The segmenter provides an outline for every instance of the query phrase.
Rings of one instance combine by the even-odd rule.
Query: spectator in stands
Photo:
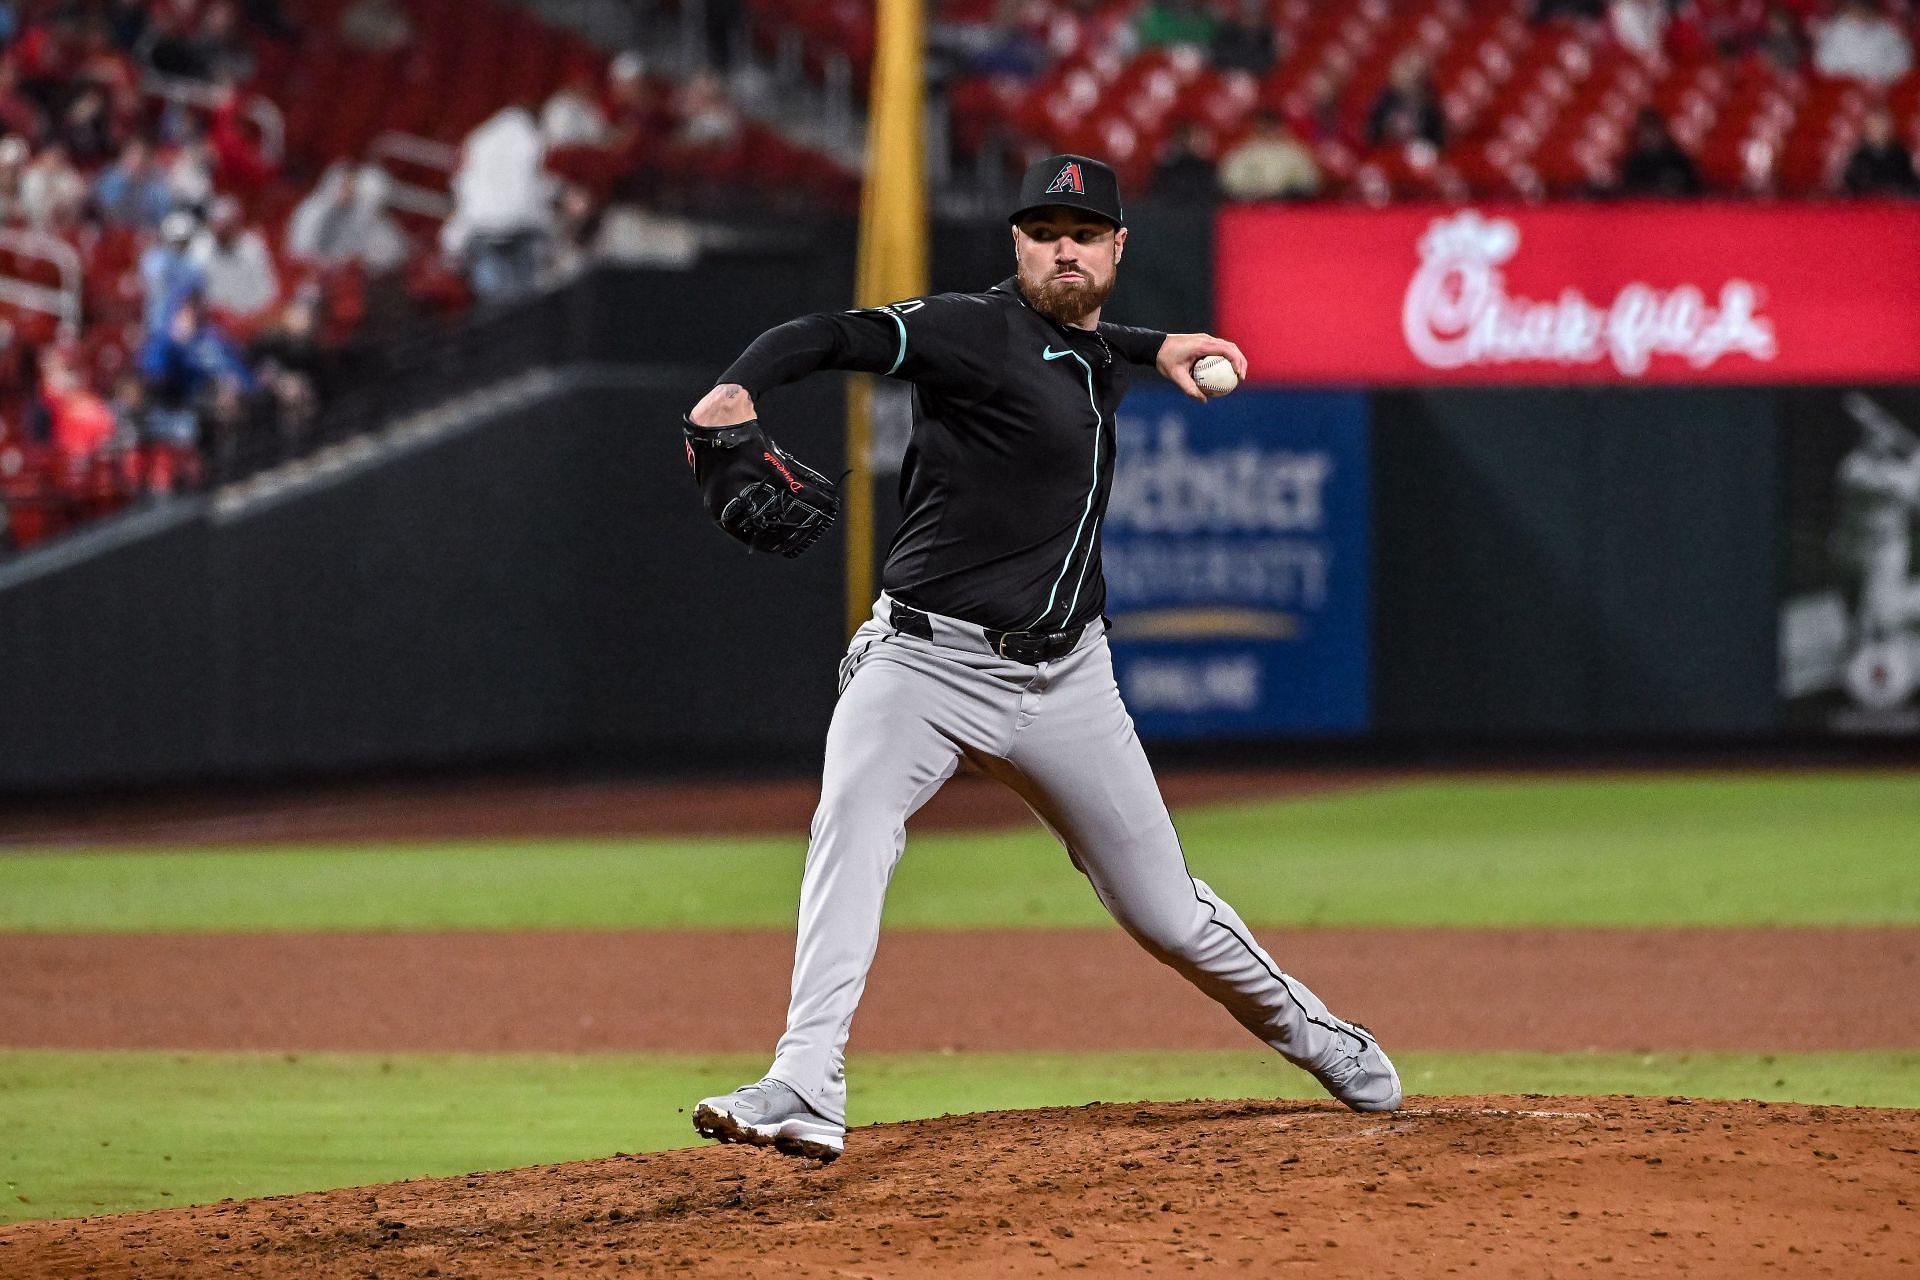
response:
[[[677,112],[680,122],[678,137],[683,144],[700,148],[725,148],[739,141],[742,129],[740,115],[728,97],[724,83],[716,73],[702,70],[689,77],[682,90]]]
[[[271,411],[283,457],[297,450],[317,415],[329,361],[318,340],[319,310],[318,291],[310,288],[299,291],[280,312],[274,324],[249,346],[249,355],[258,385],[269,403],[261,407]]]
[[[30,158],[30,151],[26,142],[14,135],[0,139],[0,225],[14,225],[24,220],[23,189],[25,171]]]
[[[1308,145],[1345,140],[1345,126],[1339,107],[1337,83],[1325,69],[1315,68],[1303,81],[1298,91],[1289,95],[1283,104],[1285,120],[1291,133]]]
[[[373,54],[391,54],[406,48],[413,42],[415,33],[412,21],[405,9],[395,0],[357,0],[340,13],[337,28],[342,39],[351,46]]]
[[[231,0],[212,0],[195,22],[191,8],[162,3],[152,10],[150,25],[145,38],[145,60],[152,69],[166,75],[204,81],[244,81],[253,71],[253,56],[239,27],[238,14]]]
[[[1843,174],[1843,187],[1849,193],[1859,195],[1875,194],[1920,195],[1920,179],[1916,175],[1912,155],[1896,134],[1894,118],[1885,106],[1877,106],[1864,118],[1860,142],[1850,157]]]
[[[604,110],[613,126],[614,137],[610,145],[620,150],[633,151],[647,140],[670,135],[678,123],[671,102],[657,90],[647,75],[644,60],[638,52],[629,50],[616,55],[608,65]]]
[[[1630,148],[1622,164],[1618,186],[1619,193],[1624,195],[1664,197],[1697,195],[1701,189],[1698,173],[1691,159],[1674,139],[1663,117],[1653,107],[1642,107],[1636,118]]]
[[[1410,47],[1399,54],[1393,63],[1388,82],[1376,99],[1369,114],[1367,133],[1369,144],[1376,145],[1424,140],[1437,149],[1445,144],[1446,121],[1433,86],[1426,54],[1417,47]]]
[[[595,77],[589,69],[577,66],[541,109],[541,130],[550,151],[576,147],[600,148],[610,141],[613,129],[599,102]]]
[[[316,189],[298,205],[291,216],[286,233],[286,251],[291,257],[323,266],[356,264],[375,276],[389,272],[404,264],[409,251],[405,234],[386,208],[389,177],[376,165],[337,161],[327,169]]]
[[[545,146],[530,109],[517,104],[504,107],[474,129],[463,142],[461,164],[451,183],[455,209],[441,230],[441,246],[449,257],[463,263],[474,295],[484,301],[502,301],[524,294],[536,286],[541,273],[551,230],[551,181],[543,170]]]
[[[205,79],[210,70],[200,58],[201,50],[193,40],[189,23],[190,15],[172,3],[150,5],[135,55],[147,68],[160,74],[183,78]]]
[[[213,0],[203,10],[194,39],[202,51],[202,58],[208,68],[207,80],[238,84],[253,75],[255,64],[254,54],[241,27],[238,9],[233,0]]]
[[[196,229],[196,217],[183,210],[176,210],[162,218],[158,240],[142,254],[139,265],[144,297],[143,322],[150,335],[165,328],[181,296],[196,293],[205,285],[203,273],[190,254],[191,241]]]
[[[1667,51],[1680,57],[1683,42],[1691,42],[1698,54],[1687,61],[1708,58],[1742,58],[1758,44],[1766,28],[1766,0],[1678,0],[1669,6],[1672,17],[1667,26]]]
[[[46,115],[38,102],[19,88],[17,63],[11,55],[0,56],[0,133],[15,135],[26,140],[30,144],[39,140],[46,130]]]
[[[320,341],[321,295],[317,288],[308,285],[298,290],[280,310],[273,324],[258,334],[249,346],[249,357],[261,380],[276,387],[276,399],[312,409],[328,392],[333,371],[333,358]]]
[[[1754,54],[1768,70],[1777,75],[1792,75],[1804,70],[1808,56],[1807,44],[1793,13],[1777,3],[1768,8],[1761,31],[1754,46]]]
[[[1276,29],[1268,14],[1265,0],[1239,0],[1232,13],[1215,27],[1212,44],[1212,63],[1221,70],[1240,70],[1262,78],[1271,70],[1277,58]]]
[[[155,229],[172,207],[172,196],[163,171],[146,140],[136,137],[128,140],[117,159],[96,177],[93,188],[93,206],[98,216],[108,224],[146,229]]]
[[[1535,22],[1548,22],[1559,19],[1594,22],[1604,21],[1606,16],[1606,0],[1539,0],[1534,9],[1533,15]]]
[[[546,282],[550,286],[564,284],[586,271],[597,257],[596,246],[605,210],[587,189],[575,183],[563,183],[556,198],[555,211],[554,249],[548,267]]]
[[[942,29],[948,37],[951,60],[961,65],[967,75],[1006,77],[1023,82],[1030,81],[1044,69],[1052,59],[1039,33],[1006,12],[1011,7],[1002,3],[1003,14],[984,29],[969,36],[968,29],[955,24],[946,24]]]
[[[205,439],[219,468],[232,460],[246,419],[247,399],[256,389],[256,382],[239,349],[210,318],[197,291],[189,290],[168,299],[163,308],[166,320],[150,331],[140,353],[139,367],[154,407],[149,416],[149,426],[172,443],[192,444]]]
[[[81,55],[78,11],[58,7],[41,20],[26,24],[9,55],[18,62],[20,88],[51,115],[62,104],[78,68]]]
[[[1079,49],[1111,54],[1126,59],[1138,49],[1139,40],[1135,17],[1124,5],[1111,4],[1104,0],[1065,0],[1060,4],[1053,6],[1050,15],[1042,5],[1035,25],[1044,28],[1035,32],[1049,41],[1056,50]]]
[[[20,192],[21,210],[27,222],[36,229],[61,232],[77,226],[88,199],[89,191],[87,181],[72,162],[63,145],[56,141],[44,146],[22,173]]]
[[[89,85],[81,88],[73,95],[60,115],[59,123],[52,135],[64,148],[77,165],[90,169],[97,167],[117,154],[119,147],[109,112],[106,93],[100,87]]]
[[[1812,55],[1816,70],[1824,76],[1859,80],[1870,85],[1884,86],[1902,78],[1913,65],[1912,43],[1898,25],[1867,0],[1841,0],[1835,14],[1820,27]]]
[[[654,87],[645,74],[644,61],[637,52],[624,51],[609,62],[603,93],[591,116],[573,109],[583,103],[563,103],[554,109],[554,124],[564,127],[569,121],[577,129],[590,128],[594,115],[601,123],[596,140],[561,146],[549,144],[546,165],[558,178],[587,187],[600,201],[615,195],[639,200],[652,155],[660,143],[673,135],[679,124],[671,104]]]
[[[1180,124],[1170,133],[1154,173],[1151,194],[1156,200],[1185,205],[1209,204],[1218,200],[1220,193],[1214,166],[1200,151],[1197,131],[1191,124]]]
[[[149,441],[156,438],[149,429],[148,416],[148,400],[144,384],[137,370],[128,369],[114,379],[109,405],[114,417],[114,434],[116,439],[129,444]]]
[[[248,200],[258,196],[271,180],[275,167],[267,154],[257,126],[244,112],[245,102],[237,85],[222,82],[217,88],[214,106],[208,117],[206,137],[215,187]]]
[[[202,275],[204,299],[208,308],[234,329],[244,333],[258,324],[279,297],[281,286],[274,260],[263,235],[257,230],[245,225],[238,200],[223,194],[210,205],[207,222],[189,244],[189,259]]]
[[[62,343],[44,349],[41,360],[39,400],[48,425],[48,439],[57,454],[58,464],[72,481],[81,478],[94,458],[126,443],[119,438],[115,416],[110,406],[88,386],[86,379],[76,367],[76,354]]]
[[[1665,0],[1610,0],[1607,15],[1610,34],[1619,45],[1647,62],[1658,58],[1664,45],[1668,15]]]
[[[1219,185],[1229,198],[1237,200],[1260,200],[1310,197],[1317,193],[1322,178],[1312,153],[1300,143],[1271,108],[1261,108],[1256,114],[1253,132],[1223,155],[1219,167]]]
[[[109,24],[105,16],[91,15],[81,26],[79,62],[76,71],[76,81],[98,87],[106,97],[107,112],[116,131],[123,133],[135,124],[143,106],[139,70],[130,57],[115,44]]]
[[[1215,20],[1213,15],[1196,0],[1151,0],[1138,14],[1135,21],[1135,29],[1139,45],[1144,48],[1162,48],[1176,46],[1190,46],[1202,49],[1210,48],[1214,36]]]
[[[131,55],[142,46],[148,27],[148,6],[146,0],[108,0],[104,20],[110,41],[122,53]]]
[[[193,131],[173,149],[166,166],[167,182],[175,206],[197,212],[205,209],[211,200],[215,189],[214,171],[215,161],[211,145],[203,135]]]

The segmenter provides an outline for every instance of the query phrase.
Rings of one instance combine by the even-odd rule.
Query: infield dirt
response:
[[[1920,1112],[1681,1099],[1413,1098],[1397,1117],[1355,1116],[1330,1103],[1120,1104],[952,1117],[854,1130],[843,1158],[825,1167],[750,1148],[704,1148],[178,1210],[0,1228],[0,1275],[69,1277],[255,1275],[333,1277],[511,1277],[583,1273],[724,1276],[978,1276],[1213,1272],[1358,1276],[1894,1276],[1920,1273]]]
[[[764,1052],[783,1029],[792,932],[689,931],[641,933],[0,935],[0,1042],[12,1048]],[[1259,930],[1271,952],[1339,1009],[1372,1025],[1394,1049],[1795,1052],[1920,1046],[1920,929],[1806,929],[1762,930]],[[885,933],[852,1040],[853,1052],[1257,1048],[1245,1031],[1115,928],[1077,931],[906,931]],[[712,991],[728,992],[724,1013],[715,1013]]]

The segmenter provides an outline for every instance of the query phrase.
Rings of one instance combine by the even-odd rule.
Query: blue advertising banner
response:
[[[1243,390],[1205,405],[1170,391],[1138,392],[1127,399],[1118,418],[1117,470],[1104,532],[1103,552],[1116,675],[1142,736],[1180,739],[1357,733],[1368,727],[1370,562],[1369,405],[1364,393]]]

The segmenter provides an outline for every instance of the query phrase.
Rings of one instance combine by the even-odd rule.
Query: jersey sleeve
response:
[[[1000,308],[974,295],[948,294],[907,300],[884,307],[808,315],[767,330],[721,375],[720,383],[737,383],[757,399],[763,392],[824,369],[864,372],[900,379],[976,399],[990,393],[998,383],[1005,343],[1005,318]]]
[[[1151,367],[1156,363],[1159,351],[1167,335],[1162,331],[1115,324],[1102,323],[1099,329],[1114,349],[1128,362]]]

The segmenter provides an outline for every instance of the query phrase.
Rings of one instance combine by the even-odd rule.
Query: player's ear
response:
[[[1115,260],[1116,264],[1120,261],[1128,233],[1126,227],[1120,227],[1115,234]]]

